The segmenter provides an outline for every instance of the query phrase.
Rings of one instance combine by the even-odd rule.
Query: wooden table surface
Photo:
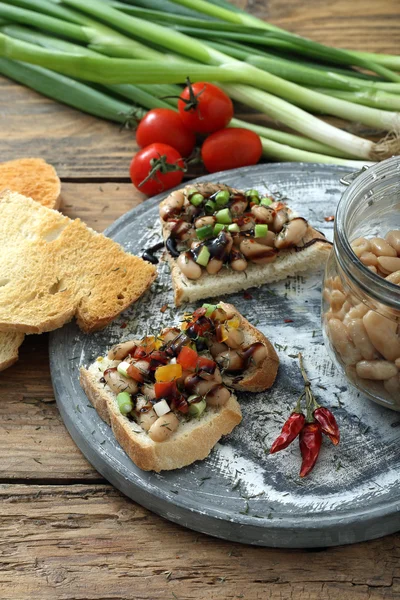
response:
[[[59,599],[212,600],[235,599],[353,600],[357,599],[400,598],[400,534],[353,546],[311,551],[285,551],[253,547],[222,541],[181,528],[151,513],[123,496],[104,481],[80,453],[64,427],[55,404],[48,365],[47,335],[28,337],[22,346],[19,362],[0,376],[0,598],[4,600]],[[128,163],[136,149],[133,134],[108,123],[54,103],[8,80],[0,79],[0,161],[25,156],[42,156],[55,165],[62,179],[62,211],[69,216],[82,218],[87,224],[99,231],[144,199],[133,188],[128,179]],[[399,0],[330,0],[236,0],[237,4],[277,25],[326,43],[349,48],[395,53],[399,51],[400,29]]]

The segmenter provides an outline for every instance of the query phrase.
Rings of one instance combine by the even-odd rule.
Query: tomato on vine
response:
[[[187,157],[192,153],[196,141],[195,134],[185,126],[179,114],[172,109],[160,108],[149,110],[140,122],[136,131],[136,140],[139,146],[143,148],[153,143],[161,143],[169,145],[176,149],[182,156]]]
[[[242,128],[227,128],[216,132],[210,135],[204,142],[201,149],[201,155],[206,168],[210,173],[256,164],[262,156],[262,146],[260,138],[256,133]]]
[[[184,162],[180,153],[171,146],[166,144],[158,143],[153,143],[139,151],[133,158],[130,167],[130,176],[133,184],[140,191],[147,195],[154,195],[179,185],[182,181],[185,170]]]
[[[226,127],[232,118],[234,111],[231,99],[218,87],[210,83],[204,82],[200,82],[192,84],[187,80],[188,85],[181,94],[178,101],[178,109],[182,121],[187,128],[197,133],[205,134],[214,132]]]

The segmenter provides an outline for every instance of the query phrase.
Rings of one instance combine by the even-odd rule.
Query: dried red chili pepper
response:
[[[273,443],[269,453],[272,454],[284,449],[290,445],[294,439],[298,436],[302,429],[305,423],[305,416],[300,412],[292,412],[288,419],[286,421],[283,426],[280,434]]]
[[[314,410],[313,415],[316,421],[318,422],[323,433],[329,437],[334,445],[338,444],[340,440],[340,434],[338,425],[334,416],[330,410],[322,406],[320,406]]]
[[[310,473],[316,463],[320,450],[322,442],[322,433],[319,424],[315,422],[311,422],[306,424],[300,432],[299,444],[302,458],[302,463],[300,473],[300,477],[304,477]]]

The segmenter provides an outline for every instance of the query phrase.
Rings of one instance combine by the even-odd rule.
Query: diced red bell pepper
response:
[[[155,394],[157,399],[166,398],[172,398],[177,396],[178,392],[176,384],[176,381],[172,381],[168,382],[159,382],[155,383],[154,388]]]
[[[197,363],[199,357],[197,352],[189,347],[185,346],[180,352],[177,358],[177,363],[181,365],[183,370],[191,371],[195,371]]]
[[[127,373],[129,377],[140,383],[144,382],[144,377],[141,371],[133,364],[131,364],[127,369]]]
[[[165,365],[169,362],[170,358],[166,352],[158,350],[154,350],[149,356],[150,360],[150,369],[154,371],[156,369],[161,365]]]
[[[216,368],[216,362],[212,360],[205,357],[199,356],[198,359],[197,363],[197,367],[198,371],[204,371],[208,373],[213,374]]]

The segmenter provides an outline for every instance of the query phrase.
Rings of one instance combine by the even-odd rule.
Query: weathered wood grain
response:
[[[399,570],[400,536],[390,536],[380,541],[321,551],[281,551],[251,547],[222,541],[189,531],[165,521],[127,500],[108,485],[45,486],[3,485],[0,489],[0,596],[2,600],[61,599],[121,600],[220,600],[241,598],[245,600],[366,600],[400,598]]]
[[[48,335],[44,334],[40,336],[27,336],[20,350],[20,359],[15,365],[0,374],[0,481],[26,479],[51,481],[64,480],[101,480],[100,475],[94,470],[74,444],[61,420],[55,401],[50,376],[48,361]]]

